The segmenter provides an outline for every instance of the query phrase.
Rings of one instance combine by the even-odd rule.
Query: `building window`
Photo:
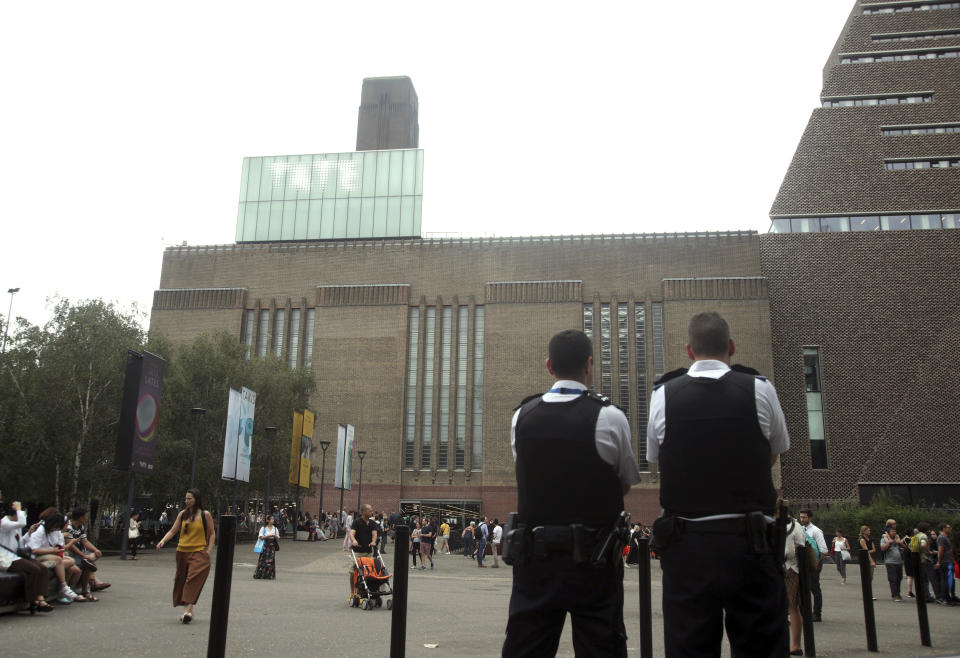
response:
[[[465,451],[467,412],[468,335],[468,314],[469,310],[467,306],[460,306],[458,310],[458,321],[457,325],[458,337],[457,362],[456,405],[456,422],[455,469],[463,470],[465,466]]]
[[[422,410],[421,456],[420,469],[430,469],[433,429],[434,368],[436,311],[436,307],[428,307],[426,310],[424,340]]]
[[[946,9],[951,9],[960,8],[960,2],[924,2],[922,3],[914,3],[907,5],[879,5],[863,8],[863,15],[887,14]]]
[[[900,136],[911,135],[960,133],[960,123],[945,123],[943,124],[908,125],[880,127],[882,136]]]
[[[909,230],[910,226],[909,215],[891,215],[881,217],[881,228],[886,231],[901,230]]]
[[[639,469],[644,472],[649,471],[649,463],[646,456],[646,428],[648,420],[648,414],[646,354],[645,306],[643,302],[636,302],[634,309],[634,327],[636,362],[637,399],[637,449],[636,453]]]
[[[257,355],[264,358],[267,354],[270,324],[270,312],[267,308],[260,311],[260,322],[258,340]]]
[[[612,352],[611,309],[609,303],[601,303],[600,308],[600,357],[601,362],[600,373],[600,392],[604,395],[612,397]]]
[[[841,54],[841,64],[852,64],[909,61],[928,60],[960,57],[960,49],[939,49],[937,50],[928,50],[920,51],[888,53],[880,52],[856,55],[850,54]]]
[[[820,218],[820,228],[821,232],[845,232],[850,231],[850,219],[847,217],[827,217],[823,218]]]
[[[587,337],[593,342],[593,303],[587,303],[583,305],[583,330]]]
[[[275,357],[282,357],[283,353],[283,346],[285,331],[285,324],[286,316],[285,309],[277,309],[274,321],[275,326],[274,331],[274,342],[273,349]]]
[[[304,368],[308,369],[312,368],[312,358],[314,346],[314,335],[315,313],[315,309],[309,309],[306,311],[305,324],[304,351]]]
[[[943,213],[941,215],[942,229],[960,229],[960,213]]]
[[[245,357],[248,361],[251,358],[253,349],[255,314],[255,310],[244,310],[244,323],[243,328],[245,351]]]
[[[876,34],[871,37],[874,42],[885,42],[908,41],[929,40],[955,38],[960,38],[960,31],[956,30],[945,30],[943,31],[932,31],[905,33]]]
[[[896,170],[944,168],[960,167],[960,158],[954,157],[920,160],[889,160],[885,161],[885,169],[889,171]]]
[[[482,470],[482,433],[483,391],[484,357],[484,306],[475,307],[474,324],[474,370],[473,393],[473,426],[471,470],[476,471]]]
[[[417,406],[418,358],[420,308],[411,308],[409,312],[408,337],[406,413],[404,437],[404,468],[412,469],[414,465],[414,452],[416,428]]]
[[[618,355],[619,405],[629,420],[630,414],[631,400],[629,378],[629,337],[628,328],[629,320],[627,303],[618,303],[617,308],[618,338]]]
[[[850,217],[851,231],[871,231],[880,230],[880,220],[879,216],[864,216],[860,217]]]
[[[957,227],[956,219],[960,213],[952,212],[948,213],[929,213],[839,217],[783,218],[772,219],[770,233],[783,233],[800,232],[809,233],[847,231],[905,230],[909,229],[920,230],[952,229]]]
[[[803,347],[804,371],[808,425],[811,452],[812,468],[817,469],[827,469],[827,455],[825,438],[821,384],[820,351],[818,347]]]
[[[652,313],[654,344],[654,378],[658,378],[664,374],[663,315],[662,302],[652,302]]]
[[[452,308],[447,306],[442,308],[441,331],[441,371],[440,380],[438,446],[437,468],[443,470],[448,469],[448,457],[450,402],[451,364],[452,350]]]
[[[295,369],[298,366],[301,313],[301,309],[291,309],[289,349],[288,354],[288,364],[291,369]]]
[[[822,107],[827,108],[871,106],[926,103],[933,102],[933,93],[919,93],[908,95],[883,95],[860,97],[839,97],[822,99]]]

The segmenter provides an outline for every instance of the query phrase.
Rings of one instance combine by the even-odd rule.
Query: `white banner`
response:
[[[228,480],[238,480],[249,483],[249,478],[256,393],[244,387],[240,392],[230,388],[228,407],[222,473],[222,478]]]
[[[335,488],[350,490],[352,477],[352,463],[354,439],[354,426],[339,424],[338,429],[337,454],[336,461]]]

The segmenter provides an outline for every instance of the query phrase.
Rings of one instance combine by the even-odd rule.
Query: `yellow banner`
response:
[[[303,414],[303,422],[300,455],[299,486],[309,488],[310,484],[312,441],[314,429],[315,414],[307,409]]]
[[[301,442],[303,426],[304,416],[300,411],[294,411],[292,436],[291,443],[291,452],[288,482],[296,485],[299,481]]]

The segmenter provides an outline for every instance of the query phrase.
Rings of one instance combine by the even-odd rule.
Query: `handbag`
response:
[[[135,539],[139,537],[139,529],[136,524],[132,524],[128,530],[128,539]]]
[[[842,559],[845,563],[851,560],[851,556],[849,551],[845,549],[843,549],[840,553],[841,561]]]
[[[258,554],[262,552],[264,547],[264,541],[263,537],[260,537],[256,543],[254,547],[254,553]]]
[[[15,551],[4,545],[0,544],[0,546],[10,553],[15,554],[18,558],[25,559],[33,559],[33,554],[31,549],[24,547],[18,545]]]

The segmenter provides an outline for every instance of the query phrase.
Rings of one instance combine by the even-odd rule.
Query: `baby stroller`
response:
[[[358,557],[356,553],[351,548],[351,555],[354,561],[353,579],[356,586],[357,594],[348,598],[348,607],[359,607],[365,610],[371,610],[376,607],[378,608],[384,605],[384,597],[392,596],[393,592],[389,583],[390,575],[383,562],[382,557],[375,547],[371,556],[362,555]],[[392,599],[386,599],[386,609],[392,609],[393,605]]]

